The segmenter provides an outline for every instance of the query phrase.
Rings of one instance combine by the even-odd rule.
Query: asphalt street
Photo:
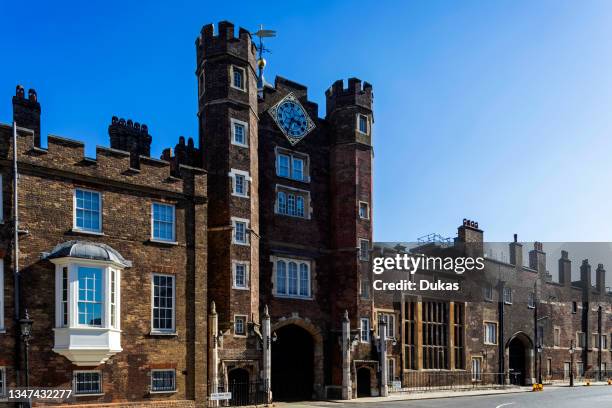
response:
[[[386,401],[362,403],[356,402],[343,403],[317,402],[309,402],[280,404],[276,406],[291,408],[314,407],[350,407],[354,408],[363,407],[402,408],[454,408],[458,407],[475,408],[557,408],[606,407],[612,407],[612,386],[592,386],[594,387],[550,388],[542,392],[530,392],[494,395],[455,397],[432,399],[397,401]]]

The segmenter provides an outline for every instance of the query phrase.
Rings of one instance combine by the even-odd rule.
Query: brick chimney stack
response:
[[[113,116],[111,124],[108,129],[110,140],[110,144],[111,148],[128,152],[130,153],[131,168],[139,168],[139,156],[150,157],[150,147],[152,138],[148,133],[148,129],[147,125],[134,122],[130,119],[127,120]]]
[[[26,99],[24,89],[21,85],[17,85],[15,95],[12,99],[13,107],[13,121],[16,122],[17,126],[33,130],[34,134],[34,142],[36,147],[40,147],[40,122],[41,108],[40,104],[37,100],[37,92],[33,89],[29,89],[27,98]]]

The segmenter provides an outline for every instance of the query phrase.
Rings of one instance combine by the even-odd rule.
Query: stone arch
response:
[[[534,362],[535,362],[533,342],[528,334],[522,331],[518,331],[508,338],[504,346],[505,354],[504,352],[505,365],[507,368],[507,375],[506,382],[510,382],[514,379],[510,377],[510,370],[514,368],[518,365],[523,372],[518,380],[523,385],[528,385],[535,382],[535,369]]]
[[[272,333],[286,326],[294,325],[304,330],[312,336],[313,342],[313,352],[314,356],[313,369],[313,397],[317,399],[324,399],[324,343],[324,338],[321,330],[307,318],[302,318],[296,315],[294,315],[288,318],[281,318],[271,326]]]

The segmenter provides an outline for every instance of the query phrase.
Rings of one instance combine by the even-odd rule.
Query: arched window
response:
[[[306,263],[301,263],[300,266],[300,277],[299,292],[300,296],[306,296],[306,297],[310,295],[310,280],[308,266]]]
[[[296,199],[296,216],[300,217],[304,217],[304,198],[301,196],[297,196]]]
[[[278,212],[281,214],[286,214],[287,212],[287,205],[286,196],[285,192],[279,191],[278,194]]]
[[[276,289],[277,294],[285,294],[287,293],[286,284],[286,263],[283,261],[278,261],[277,264],[277,281],[276,283],[277,287],[277,291]]]
[[[288,281],[288,294],[291,295],[297,295],[298,293],[298,281],[297,264],[294,262],[289,262]]]

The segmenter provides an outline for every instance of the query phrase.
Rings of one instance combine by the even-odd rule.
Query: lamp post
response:
[[[570,342],[570,350],[569,348],[570,356],[570,382],[569,386],[572,387],[574,386],[573,370],[574,364],[574,355],[575,351],[574,342],[572,339]]]
[[[538,372],[538,384],[542,384],[542,352],[543,350],[542,345],[538,345],[537,349],[539,364],[538,362],[539,367]]]
[[[31,338],[32,328],[33,322],[30,318],[27,309],[25,311],[25,316],[19,320],[20,330],[22,342],[24,343],[24,347],[25,353],[24,352],[25,375],[25,387],[29,389],[29,342]],[[31,406],[31,402],[28,400],[27,406],[30,407]]]

